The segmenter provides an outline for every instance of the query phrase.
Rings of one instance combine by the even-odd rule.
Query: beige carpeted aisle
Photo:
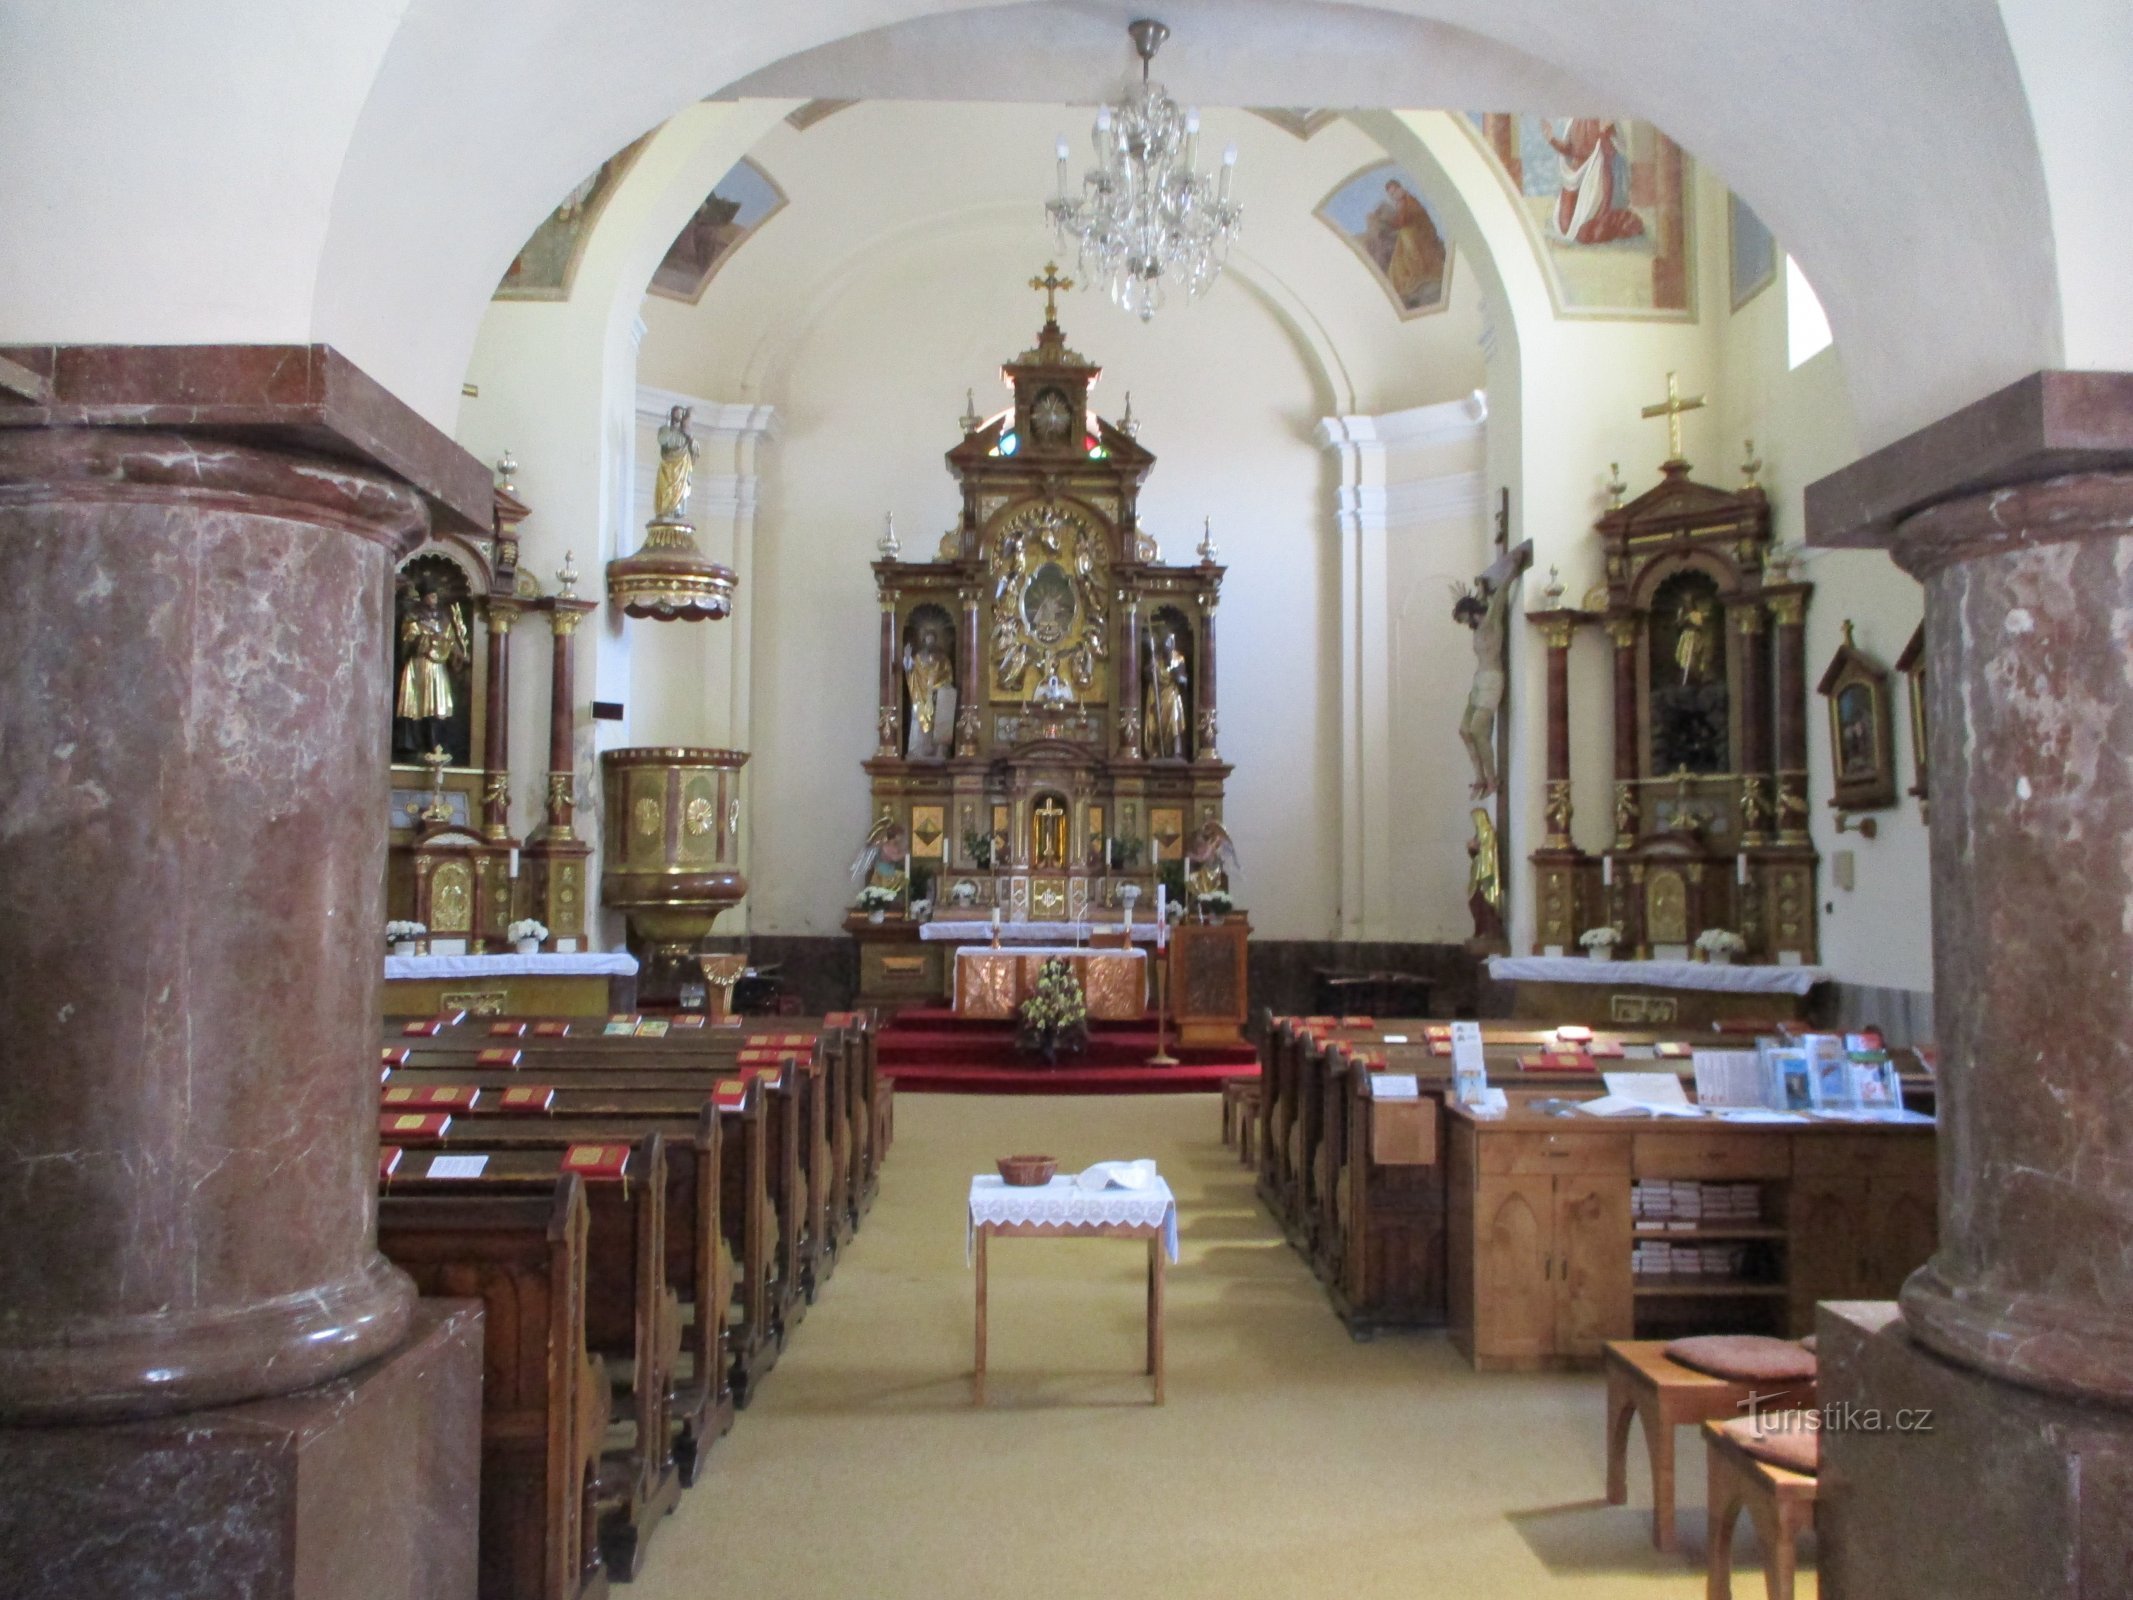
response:
[[[1648,1484],[1637,1452],[1628,1508],[1602,1503],[1601,1386],[1597,1376],[1477,1377],[1439,1335],[1351,1342],[1306,1266],[1278,1237],[1219,1133],[1215,1097],[973,1098],[908,1095],[897,1102],[898,1135],[877,1207],[764,1388],[655,1540],[632,1599],[953,1600],[1021,1596],[1441,1600],[1702,1596],[1702,1449],[1682,1432],[1683,1552],[1661,1557],[1648,1544]],[[964,1261],[963,1205],[969,1176],[1005,1153],[1053,1152],[1070,1170],[1104,1157],[1156,1156],[1181,1200],[1183,1262],[1171,1272],[1168,1405],[1152,1408],[1141,1362],[1143,1245],[1112,1241],[998,1241],[992,1251],[991,1406],[970,1407],[972,1280]],[[1760,1571],[1742,1565],[1736,1592],[1761,1594]],[[1756,1559],[1744,1524],[1739,1559]]]

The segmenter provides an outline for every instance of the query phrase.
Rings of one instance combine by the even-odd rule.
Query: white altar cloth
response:
[[[1159,1176],[1144,1188],[1091,1190],[1081,1187],[1073,1174],[1058,1174],[1042,1187],[1010,1187],[996,1174],[974,1176],[970,1187],[966,1236],[966,1265],[969,1261],[977,1227],[986,1224],[1055,1226],[1116,1225],[1161,1228],[1167,1256],[1173,1264],[1180,1258],[1176,1201],[1166,1181]]]
[[[999,931],[1002,945],[1073,945],[1078,935],[1085,944],[1099,928],[1115,933],[1123,918],[1115,912],[1104,917],[1088,919],[1080,923],[1057,921],[1002,922]],[[919,939],[929,942],[990,943],[994,929],[988,920],[951,921],[933,920],[920,925]],[[1156,933],[1152,912],[1144,911],[1135,918],[1131,933],[1134,943],[1153,944]]]
[[[1609,985],[1635,985],[1734,993],[1781,993],[1804,996],[1816,984],[1831,978],[1829,970],[1817,967],[1675,961],[1618,961],[1566,956],[1491,956],[1488,960],[1489,977],[1498,981],[1525,981]]]
[[[448,979],[511,976],[629,976],[639,972],[637,960],[625,952],[582,952],[568,953],[403,956],[387,955],[384,959],[385,979]]]

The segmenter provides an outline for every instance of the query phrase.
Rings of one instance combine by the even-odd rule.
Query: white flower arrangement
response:
[[[1746,942],[1740,934],[1722,927],[1713,927],[1703,931],[1695,941],[1695,948],[1707,955],[1720,954],[1735,955],[1745,952]]]
[[[506,935],[513,943],[523,940],[545,941],[549,937],[550,931],[545,925],[535,919],[527,918],[513,922],[506,930]]]
[[[1226,915],[1234,909],[1233,899],[1227,891],[1215,890],[1197,896],[1197,904],[1203,914],[1217,914]]]
[[[870,913],[877,911],[885,911],[897,904],[899,897],[897,893],[880,885],[869,885],[861,890],[857,898],[859,908]]]
[[[385,926],[385,936],[388,942],[398,942],[418,939],[425,936],[428,932],[426,925],[418,921],[406,920],[389,920]]]
[[[1613,926],[1602,926],[1586,930],[1579,939],[1580,946],[1587,949],[1611,948],[1621,941],[1621,931]]]

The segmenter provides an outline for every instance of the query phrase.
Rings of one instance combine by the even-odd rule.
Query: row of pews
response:
[[[479,1595],[485,1600],[591,1600],[639,1573],[650,1536],[774,1365],[872,1206],[894,1127],[890,1083],[877,1072],[870,1017],[849,1013],[713,1028],[631,1016],[571,1021],[448,1016],[388,1020],[381,1049],[379,1247],[426,1295],[480,1300],[485,1314]]]
[[[1350,1333],[1362,1339],[1384,1328],[1443,1327],[1448,1317],[1448,1198],[1444,1113],[1451,1077],[1450,1024],[1442,1019],[1270,1015],[1265,1032],[1256,1135],[1256,1191],[1294,1248],[1309,1262]],[[1740,1047],[1744,1038],[1645,1031],[1601,1031],[1491,1022],[1482,1027],[1489,1081],[1514,1103],[1543,1096],[1584,1097],[1602,1093],[1601,1073],[1610,1070],[1675,1070],[1690,1077],[1694,1044]],[[1931,1111],[1934,1080],[1923,1064],[1899,1051],[1907,1105]],[[1385,1073],[1416,1076],[1420,1094],[1413,1100],[1380,1098],[1374,1080]]]

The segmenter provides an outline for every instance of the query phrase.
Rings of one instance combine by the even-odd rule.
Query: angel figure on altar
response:
[[[1229,893],[1229,873],[1239,870],[1239,856],[1232,837],[1218,819],[1208,815],[1186,845],[1184,852],[1186,889],[1190,898],[1196,901],[1201,897],[1217,893]]]
[[[876,820],[851,864],[851,878],[855,895],[866,888],[878,888],[900,896],[906,889],[909,848],[906,829],[885,809]]]

